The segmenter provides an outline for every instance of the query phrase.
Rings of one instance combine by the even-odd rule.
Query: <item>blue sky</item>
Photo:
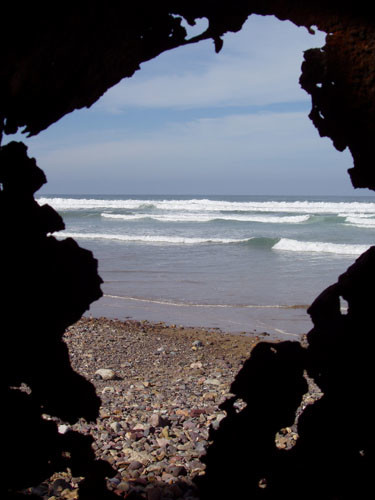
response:
[[[289,22],[281,22],[272,17],[251,16],[240,33],[225,35],[223,51],[216,55],[212,40],[170,51],[142,65],[142,69],[110,90],[91,108],[73,112],[35,137],[23,140],[29,147],[29,154],[36,157],[38,164],[45,172],[49,182],[39,193],[72,194],[324,194],[348,195],[369,194],[368,190],[354,191],[346,171],[352,164],[350,153],[338,153],[327,138],[321,139],[307,116],[310,108],[310,97],[298,86],[303,50],[324,45],[324,34],[318,32],[312,37],[305,28],[298,28]],[[203,20],[198,29],[202,30],[205,24]]]

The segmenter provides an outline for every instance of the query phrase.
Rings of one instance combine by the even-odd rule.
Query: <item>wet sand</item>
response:
[[[167,323],[181,325],[185,327],[203,327],[207,329],[217,328],[228,333],[238,333],[252,335],[267,332],[272,340],[300,340],[301,336],[309,331],[313,327],[310,318],[306,311],[308,304],[298,308],[259,306],[211,306],[207,305],[175,304],[166,302],[118,297],[105,294],[101,299],[92,304],[86,316],[116,318],[123,320],[131,319],[136,321],[145,320],[152,322],[158,322],[163,321]]]

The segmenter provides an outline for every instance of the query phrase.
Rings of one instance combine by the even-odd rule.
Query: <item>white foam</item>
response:
[[[71,198],[50,198],[42,197],[36,200],[41,204],[47,203],[57,210],[65,211],[74,210],[104,209],[109,208],[129,209],[150,208],[154,204],[152,200],[134,200],[130,199],[124,200],[110,200],[90,198],[83,198],[79,199]]]
[[[244,304],[206,304],[186,302],[180,302],[165,300],[159,300],[146,298],[142,298],[129,296],[120,296],[108,294],[104,294],[104,297],[125,300],[143,302],[152,303],[170,306],[183,307],[210,308],[228,308],[269,309],[306,309],[310,306],[304,304],[290,305],[284,305],[274,304],[270,305]]]
[[[227,220],[231,220],[244,221],[264,223],[283,224],[288,223],[293,224],[305,222],[309,220],[310,215],[283,216],[282,216],[268,216],[256,215],[252,216],[221,216],[217,218]]]
[[[361,245],[343,244],[323,242],[300,241],[286,238],[283,238],[271,248],[274,250],[279,250],[297,252],[304,252],[327,253],[346,255],[359,255],[366,251],[371,245]]]
[[[101,213],[101,216],[105,218],[115,219],[126,220],[136,220],[143,219],[147,217],[149,217],[145,214],[135,214],[129,215],[125,214],[105,213]]]
[[[79,239],[110,240],[117,240],[127,242],[140,242],[152,244],[158,244],[162,243],[167,244],[188,244],[192,245],[197,244],[211,243],[222,244],[247,242],[250,239],[237,239],[215,238],[194,238],[174,236],[138,235],[107,234],[105,233],[84,233],[60,232],[55,235],[58,237],[70,237]]]
[[[366,217],[357,216],[353,217],[350,216],[346,217],[346,224],[347,222],[350,226],[351,225],[363,228],[375,228],[375,219],[370,218]]]
[[[365,218],[369,218],[374,217],[375,214],[371,213],[358,213],[352,212],[354,213],[339,213],[338,216],[341,217],[350,217]]]
[[[128,221],[146,218],[163,222],[208,222],[216,220],[223,220],[243,222],[256,222],[263,223],[284,224],[286,223],[293,224],[305,222],[311,217],[308,215],[286,216],[279,216],[255,215],[251,216],[231,215],[222,215],[214,214],[210,215],[202,214],[187,214],[179,213],[175,215],[162,215],[134,214],[130,215],[126,214],[106,213],[101,213],[101,216],[105,218],[126,220]]]
[[[90,198],[83,198],[79,199],[71,198],[50,198],[42,197],[38,199],[40,204],[48,203],[57,210],[116,209],[127,209],[154,208],[164,210],[175,210],[187,212],[224,212],[228,211],[247,212],[277,212],[307,214],[334,214],[336,215],[344,213],[349,214],[370,214],[375,215],[375,203],[363,202],[331,202],[297,201],[292,202],[286,201],[258,201],[236,202],[220,200],[197,199],[181,200],[156,200],[150,199],[146,200],[128,199],[107,200]]]

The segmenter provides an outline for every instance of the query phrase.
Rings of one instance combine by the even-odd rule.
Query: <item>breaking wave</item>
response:
[[[283,216],[252,215],[222,215],[190,214],[162,215],[134,214],[100,213],[103,218],[116,219],[128,221],[144,219],[150,219],[165,222],[208,222],[222,220],[226,221],[249,222],[253,222],[279,224],[291,224],[302,223],[308,221],[310,217],[309,215]]]
[[[208,243],[221,244],[238,243],[247,242],[249,239],[209,238],[184,237],[176,236],[168,236],[146,235],[127,235],[119,234],[97,233],[79,233],[61,232],[56,236],[69,237],[80,239],[107,240],[117,240],[125,242],[139,242],[153,244],[192,244],[190,245]]]
[[[347,216],[345,222],[350,225],[359,227],[364,228],[375,228],[375,219],[358,215],[354,216]]]
[[[146,200],[138,199],[108,199],[80,198],[42,197],[38,199],[40,204],[49,204],[57,210],[65,211],[74,210],[104,209],[144,209],[175,210],[187,212],[262,212],[272,212],[310,214],[358,214],[358,213],[375,215],[375,203],[369,202],[334,202],[312,201],[231,201],[202,199],[160,200],[150,199]]]
[[[305,252],[337,254],[338,255],[359,255],[366,251],[370,245],[366,245],[335,243],[316,241],[302,241],[286,238],[273,238],[261,237],[239,238],[235,239],[231,238],[209,238],[174,236],[144,235],[136,235],[97,233],[61,232],[56,235],[59,237],[70,237],[80,239],[121,241],[131,243],[131,242],[147,244],[184,245],[217,244],[239,244],[248,245],[255,248],[304,253]]]
[[[370,245],[362,245],[344,244],[321,242],[301,241],[285,238],[283,238],[271,248],[274,250],[279,250],[297,252],[305,252],[326,253],[344,255],[360,255],[368,249]]]

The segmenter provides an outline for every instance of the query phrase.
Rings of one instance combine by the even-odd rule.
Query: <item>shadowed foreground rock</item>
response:
[[[375,30],[372,4],[359,2],[276,0],[221,2],[188,0],[159,2],[145,7],[131,2],[79,2],[73,7],[63,4],[48,9],[36,2],[23,5],[8,3],[2,6],[0,70],[0,136],[21,130],[33,136],[71,111],[91,106],[109,87],[138,70],[140,64],[171,48],[212,38],[216,52],[221,50],[223,33],[239,31],[249,14],[271,14],[309,29],[314,25],[329,34],[324,48],[306,51],[300,83],[313,99],[310,117],[321,135],[330,137],[338,150],[350,149],[355,163],[349,174],[355,187],[375,188],[373,141],[375,133]],[[215,441],[207,456],[207,474],[200,486],[206,498],[260,497],[269,498],[368,498],[373,460],[373,430],[369,402],[372,392],[374,252],[372,248],[314,302],[310,312],[316,327],[309,333],[307,349],[295,343],[259,344],[232,386],[235,394],[247,402],[247,407],[237,414],[231,401],[224,404],[229,416],[213,436]],[[0,216],[2,239],[0,250],[2,301],[3,360],[4,372],[2,379],[4,474],[2,498],[22,498],[21,489],[38,484],[55,471],[70,467],[73,474],[84,476],[80,498],[101,499],[112,495],[105,490],[104,477],[113,474],[108,465],[93,458],[90,438],[71,432],[58,434],[54,417],[73,422],[80,418],[95,419],[100,405],[92,385],[71,369],[66,345],[60,340],[66,327],[75,322],[101,294],[96,260],[71,239],[59,241],[48,234],[64,228],[61,218],[49,206],[40,207],[32,197],[46,179],[22,143],[14,142],[0,148]],[[299,441],[289,450],[275,448],[275,435],[283,426],[291,424],[306,387],[303,370],[321,386],[325,396],[299,416]],[[203,16],[209,20],[207,31],[189,40],[182,24],[182,16],[190,25]],[[348,314],[341,314],[339,296],[349,302]],[[235,483],[225,481],[229,471],[237,477]],[[240,450],[248,459],[239,463]]]
[[[205,458],[208,473],[200,482],[202,498],[239,498],[246,492],[249,498],[278,498],[335,499],[370,498],[373,494],[372,472],[374,463],[374,446],[371,396],[374,384],[373,365],[375,342],[372,334],[373,314],[372,284],[375,278],[375,247],[371,247],[339,278],[338,283],[325,290],[308,309],[315,326],[307,336],[308,345],[305,349],[298,343],[285,342],[278,345],[259,343],[233,383],[231,389],[235,396],[223,405],[228,415],[223,421],[218,431],[212,431],[210,438],[215,441]],[[323,397],[305,409],[298,419],[298,438],[294,447],[279,450],[275,441],[276,432],[293,425],[296,412],[306,388],[306,382],[303,376],[304,369],[323,391]],[[242,398],[248,406],[237,414],[232,403]],[[349,306],[346,315],[340,311],[340,297],[345,299]],[[232,477],[236,475],[238,482],[217,481],[218,477]]]
[[[3,497],[16,495],[16,491],[37,484],[56,471],[70,467],[74,474],[85,476],[95,473],[98,479],[112,473],[106,463],[95,462],[90,439],[73,432],[62,435],[58,433],[57,426],[47,415],[74,422],[81,417],[91,420],[97,417],[100,402],[91,384],[72,370],[67,349],[62,337],[66,327],[80,318],[91,302],[101,296],[100,286],[101,280],[97,274],[97,263],[90,252],[81,248],[71,239],[58,241],[47,233],[63,229],[64,225],[59,215],[49,206],[39,206],[32,196],[45,182],[44,174],[36,165],[35,160],[28,158],[25,145],[13,142],[0,149],[0,180],[2,187],[0,194],[2,243],[1,247],[2,329],[6,351],[3,345],[2,409],[3,449],[7,458],[2,466],[6,484],[2,481]],[[101,467],[104,473],[97,473]]]

